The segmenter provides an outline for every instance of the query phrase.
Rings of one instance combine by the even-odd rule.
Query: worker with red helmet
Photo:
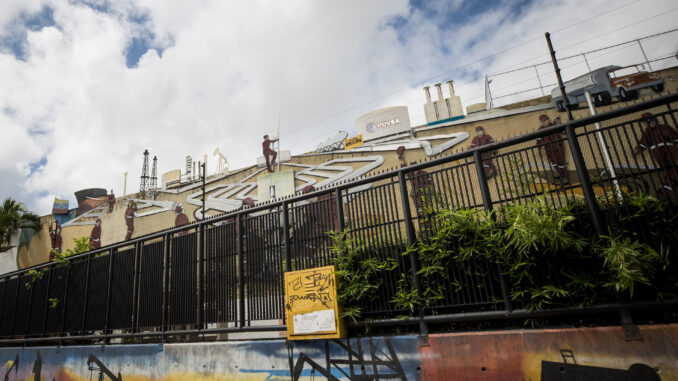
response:
[[[90,244],[93,249],[97,249],[101,247],[101,219],[97,218],[95,222],[95,225],[92,230],[90,236]]]
[[[652,156],[658,167],[664,170],[664,174],[662,188],[658,193],[663,194],[670,197],[678,186],[678,177],[676,165],[678,164],[678,150],[675,145],[678,145],[678,131],[675,129],[665,124],[659,124],[655,115],[647,111],[641,116],[642,120],[647,124],[647,128],[643,132],[638,144],[634,149],[635,154],[649,147]]]
[[[477,126],[475,130],[477,135],[472,139],[472,142],[468,149],[470,149],[489,144],[496,142],[489,134],[486,134],[484,128],[481,126]],[[492,152],[486,151],[481,154],[483,166],[485,173],[488,178],[494,176],[495,172],[494,167],[491,161]]]
[[[270,172],[274,172],[272,168],[276,161],[277,154],[278,153],[271,148],[271,144],[278,141],[278,139],[270,139],[268,135],[264,135],[263,138],[264,140],[262,144],[263,154],[265,158],[267,170]]]
[[[557,178],[564,184],[569,183],[567,168],[566,155],[563,136],[561,132],[556,132],[537,139],[537,147],[541,148],[543,147],[549,162],[551,169]],[[556,125],[556,123],[552,123],[547,115],[543,114],[539,116],[540,125],[539,130]]]

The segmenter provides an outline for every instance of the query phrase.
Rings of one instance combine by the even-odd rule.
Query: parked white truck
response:
[[[578,107],[578,103],[586,101],[584,93],[588,90],[595,105],[598,106],[611,103],[613,95],[625,101],[636,98],[638,89],[650,87],[656,92],[663,92],[663,79],[656,73],[650,73],[640,70],[637,65],[623,67],[612,65],[597,69],[564,83],[566,92],[569,102],[574,108]],[[555,87],[551,92],[555,107],[560,112],[564,112],[566,108],[559,87]]]

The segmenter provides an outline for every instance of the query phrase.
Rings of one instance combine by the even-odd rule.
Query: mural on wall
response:
[[[422,138],[396,136],[373,142],[368,142],[358,147],[343,151],[352,153],[359,152],[366,152],[395,151],[401,146],[407,149],[422,149],[427,156],[435,156],[451,148],[468,139],[469,135],[467,132],[458,132],[454,133],[444,134],[422,137]],[[430,140],[444,140],[444,142],[437,145],[432,145]]]
[[[678,164],[678,150],[675,145],[678,145],[678,130],[665,124],[659,124],[655,115],[649,112],[645,112],[642,116],[643,121],[646,125],[638,144],[633,150],[634,154],[638,154],[643,150],[649,148],[652,156],[660,169],[668,169],[662,179],[662,188],[656,191],[658,194],[662,194],[667,197],[671,197],[678,186],[678,174],[675,168]]]
[[[64,227],[70,226],[74,226],[95,225],[97,219],[102,217],[107,211],[109,207],[108,202],[102,203],[78,215],[74,218],[63,224]]]
[[[619,380],[638,381],[678,381],[678,324],[639,326],[642,336],[641,341],[625,341],[621,327],[518,330],[429,334],[429,345],[420,345],[417,336],[379,336],[326,340],[305,340],[297,341],[273,340],[168,344],[142,344],[82,346],[0,348],[0,360],[4,365],[5,380],[31,380],[82,381],[94,379],[118,381],[123,380],[272,380],[309,380],[318,379],[341,380],[373,380],[382,379],[401,380],[472,381],[476,380],[589,381]]]
[[[351,380],[373,380],[382,379],[409,380],[395,350],[390,338],[384,337],[377,338],[369,337],[354,339],[337,339],[324,341],[324,361],[318,362],[317,357],[317,350],[308,353],[302,351],[304,347],[298,348],[298,354],[295,354],[295,346],[292,342],[288,342],[288,352],[291,372],[291,380],[296,381],[301,380],[304,375],[309,376],[321,375],[330,380],[346,379]],[[411,374],[409,379],[415,379]]]
[[[114,194],[113,190],[111,190],[109,195],[108,196],[108,201],[107,199],[108,207],[108,212],[109,214],[112,213],[114,208],[116,199]]]
[[[229,166],[227,158],[221,153],[218,147],[214,150],[213,156],[217,156],[218,159],[217,164],[216,173],[220,174],[224,174],[228,172],[229,170]]]
[[[560,131],[552,134],[547,135],[542,138],[537,139],[537,146],[540,151],[543,148],[554,175],[564,184],[570,183],[569,182],[567,167],[564,137]],[[560,124],[560,118],[556,117],[553,123],[548,116],[544,114],[539,116],[540,125],[539,130]]]
[[[53,252],[55,251],[61,253],[61,247],[62,243],[61,230],[62,228],[58,221],[57,221],[53,229],[52,224],[50,221],[49,232],[51,243],[51,248],[49,256],[49,261],[53,260],[53,256],[54,256]]]
[[[90,244],[92,248],[96,249],[101,247],[101,219],[97,218],[95,224],[95,225],[92,230],[90,236]]]
[[[271,149],[271,144],[277,142],[279,139],[269,139],[269,135],[264,135],[263,137],[264,141],[262,143],[263,153],[266,163],[266,167],[269,172],[273,172],[272,168],[276,162],[277,152]]]
[[[486,134],[484,128],[481,126],[477,126],[475,129],[477,135],[472,139],[472,142],[468,149],[471,149],[496,142],[489,134]],[[484,172],[488,179],[494,176],[495,172],[495,169],[490,158],[494,153],[488,151],[481,154]]]
[[[133,234],[134,228],[134,215],[137,208],[135,200],[129,200],[127,208],[124,215],[127,228],[127,232],[124,240],[129,240]]]
[[[284,166],[300,168],[294,172],[294,180],[303,182],[294,189],[299,193],[306,187],[310,185],[317,187],[324,186],[338,182],[357,178],[363,176],[382,165],[384,161],[383,156],[365,156],[367,157],[344,158],[334,159],[321,164],[314,165],[295,163],[283,163]],[[248,197],[255,201],[259,200],[256,195],[257,183],[249,180],[262,173],[263,169],[255,172],[237,183],[225,184],[218,184],[206,187],[205,210],[218,213],[229,212],[241,207],[244,199]],[[186,197],[186,203],[202,207],[200,184],[178,190],[182,192],[186,189],[194,189],[197,190]],[[196,219],[202,219],[202,211],[199,207],[194,214]],[[353,168],[352,163],[366,163],[357,169]],[[171,193],[162,189],[160,192]]]
[[[143,199],[127,198],[128,205],[128,209],[125,211],[129,210],[129,204],[130,202],[134,203],[134,210],[132,216],[135,218],[139,218],[148,216],[153,215],[159,213],[166,212],[175,211],[176,207],[180,205],[183,210],[183,205],[180,203],[172,201],[149,200]]]
[[[541,381],[564,381],[568,380],[587,381],[614,380],[655,381],[660,381],[661,379],[655,370],[647,364],[632,364],[627,370],[621,369],[615,369],[592,366],[578,365],[573,351],[566,349],[560,349],[563,362],[542,361],[541,368]]]

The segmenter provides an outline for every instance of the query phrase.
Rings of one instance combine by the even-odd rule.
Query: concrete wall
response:
[[[403,380],[550,380],[602,381],[607,380],[678,380],[678,325],[640,326],[641,341],[625,341],[620,327],[537,330],[521,330],[430,335],[429,346],[420,346],[416,336],[370,337],[355,339],[286,342],[282,340],[177,344],[139,344],[99,346],[0,348],[0,362],[5,365],[1,372],[11,380],[39,380],[76,381],[98,379],[101,368],[109,371],[119,380],[255,380],[326,379],[325,374],[344,380],[377,375]],[[94,362],[87,360],[96,358],[104,368]],[[104,380],[112,379],[104,373]]]

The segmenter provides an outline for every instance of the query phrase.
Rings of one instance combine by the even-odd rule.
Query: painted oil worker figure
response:
[[[61,251],[62,238],[61,237],[61,225],[57,221],[55,227],[53,228],[51,222],[49,228],[49,233],[51,240],[51,248],[49,256],[49,260],[52,261],[54,256],[53,250],[60,253]]]
[[[659,124],[655,115],[649,112],[642,114],[642,121],[646,124],[646,128],[643,132],[641,138],[638,142],[638,146],[634,148],[634,153],[637,154],[643,150],[649,148],[651,154],[658,167],[663,170],[662,188],[656,193],[669,197],[673,196],[676,188],[678,187],[678,151],[678,131],[675,129],[665,124]]]
[[[90,242],[92,249],[96,249],[101,247],[101,220],[97,217],[95,224],[95,225],[92,230],[90,236]]]
[[[129,240],[131,237],[133,233],[134,229],[134,213],[136,210],[136,203],[132,200],[128,201],[128,206],[125,212],[125,222],[127,226],[127,233],[125,237],[125,240]]]
[[[552,171],[556,177],[561,183],[565,184],[569,182],[567,168],[565,147],[562,133],[558,132],[537,139],[537,147],[544,149]],[[556,118],[556,122],[552,123],[547,115],[543,114],[539,116],[540,125],[539,130],[553,126],[560,123],[560,118]]]
[[[477,126],[475,130],[477,135],[472,139],[472,142],[468,149],[470,149],[489,144],[496,142],[489,134],[486,134],[484,128],[481,126]],[[495,175],[495,171],[494,167],[491,161],[491,157],[492,153],[488,151],[481,154],[481,158],[483,159],[483,168],[487,177],[489,178]]]
[[[113,190],[111,190],[109,195],[108,196],[108,212],[109,214],[112,213],[115,203],[115,196],[113,192]]]
[[[277,156],[277,152],[270,148],[272,143],[279,141],[276,139],[273,140],[269,139],[269,135],[264,135],[264,140],[262,144],[263,152],[264,157],[266,161],[266,165],[269,172],[273,172],[272,168],[275,162]]]
[[[188,218],[184,212],[183,205],[179,204],[177,205],[176,205],[174,210],[175,210],[176,215],[175,220],[175,227],[188,224]],[[178,233],[179,236],[186,234],[188,231],[185,230]]]

